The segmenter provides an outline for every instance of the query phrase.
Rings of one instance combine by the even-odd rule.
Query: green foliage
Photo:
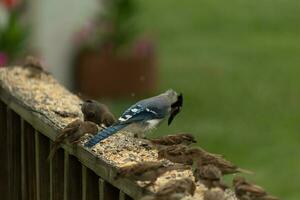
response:
[[[9,14],[8,24],[4,27],[0,27],[0,51],[4,52],[9,56],[10,60],[11,60],[15,59],[25,51],[27,45],[29,34],[29,30],[20,22],[21,14],[15,11],[11,11]]]
[[[108,46],[113,48],[113,50],[118,50],[129,45],[135,37],[137,32],[136,18],[135,18],[137,10],[137,4],[135,0],[104,0],[101,11],[97,16],[95,20],[95,26],[97,27],[95,31],[91,33],[93,42],[88,43],[97,48],[107,47]]]
[[[170,127],[164,125],[156,130],[150,137],[183,131],[191,132],[197,136],[200,145],[212,152],[224,154],[227,158],[242,167],[256,172],[250,179],[265,187],[269,192],[284,199],[293,200],[300,200],[299,186],[300,182],[299,176],[300,162],[300,132],[300,108],[299,104],[300,94],[299,64],[300,60],[300,0],[288,0],[284,1],[256,0],[251,1],[237,0],[222,1],[216,0],[188,1],[162,0],[152,0],[140,2],[141,11],[140,24],[145,28],[153,30],[157,37],[159,45],[161,91],[168,88],[173,88],[183,93],[185,100],[182,111]],[[136,100],[123,104],[116,104],[118,114]]]

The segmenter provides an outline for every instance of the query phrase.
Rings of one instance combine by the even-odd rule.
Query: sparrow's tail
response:
[[[84,144],[85,147],[90,148],[92,147],[101,141],[105,139],[122,129],[128,125],[126,124],[115,124],[117,125],[113,125],[99,132],[92,138]]]
[[[47,161],[53,160],[52,159],[56,152],[60,147],[60,143],[54,143],[47,158]]]

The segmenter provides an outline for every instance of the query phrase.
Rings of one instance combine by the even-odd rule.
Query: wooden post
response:
[[[81,164],[77,159],[77,158],[73,156],[69,156],[69,161],[68,186],[68,199],[73,200],[81,200],[82,196],[82,168]]]
[[[8,197],[9,192],[9,188],[7,182],[8,182],[8,178],[7,153],[7,145],[8,147],[7,140],[7,117],[6,106],[1,100],[0,102],[0,139],[1,143],[0,148],[0,190],[1,198],[5,199],[9,199],[9,195]]]
[[[9,190],[8,190],[10,197],[10,199],[20,199],[21,197],[21,142],[20,138],[21,126],[20,118],[15,112],[8,108],[7,109],[7,162],[4,164],[7,164],[8,168],[8,175],[9,177],[8,182]]]
[[[119,200],[133,200],[131,197],[124,193],[125,192],[120,191],[119,198]]]
[[[29,124],[27,122],[23,122],[22,125],[23,132],[22,134],[23,138],[22,145],[22,169],[22,176],[24,180],[22,180],[22,191],[23,199],[28,200],[36,200],[37,198],[37,192],[36,175],[36,171],[35,150],[35,131],[33,127]]]
[[[63,149],[58,149],[52,160],[50,160],[50,200],[62,200],[64,197],[64,153]]]
[[[98,181],[98,177],[94,172],[90,170],[84,165],[82,165],[82,200],[94,200],[99,198]]]
[[[40,200],[49,200],[50,198],[50,163],[46,160],[49,153],[49,140],[43,135],[37,131],[35,131],[35,143],[36,159],[36,163],[37,193],[37,199]]]
[[[69,186],[69,153],[66,151],[64,151],[64,169],[63,167],[64,171],[64,196],[63,200],[68,200]]]
[[[100,191],[99,199],[102,200],[119,200],[119,194],[120,190],[107,182],[100,178],[99,181],[99,193]]]

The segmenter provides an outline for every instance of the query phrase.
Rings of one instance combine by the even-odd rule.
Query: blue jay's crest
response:
[[[109,127],[101,131],[84,145],[87,147],[91,147],[122,129],[126,128],[130,131],[134,131],[144,132],[151,129],[156,127],[162,120],[170,116],[168,123],[169,125],[174,118],[179,112],[181,107],[182,107],[183,99],[182,95],[178,95],[174,90],[169,90],[157,96],[142,100],[138,102],[125,111],[121,116],[116,123]],[[133,130],[133,127],[136,129]],[[130,125],[135,125],[131,126]]]

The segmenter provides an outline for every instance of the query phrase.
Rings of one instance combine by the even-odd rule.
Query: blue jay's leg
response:
[[[127,126],[127,124],[115,124],[117,125],[113,125],[99,132],[90,140],[84,144],[84,146],[90,148],[92,147],[99,142],[107,138],[123,128]]]

